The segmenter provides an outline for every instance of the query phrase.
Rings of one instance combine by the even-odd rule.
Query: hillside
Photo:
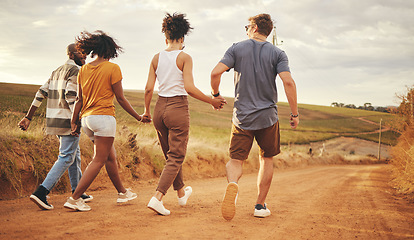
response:
[[[360,110],[300,104],[301,123],[298,129],[292,131],[289,126],[289,117],[290,111],[287,103],[280,103],[279,108],[282,149],[282,154],[275,159],[275,165],[279,168],[317,164],[338,163],[359,163],[374,162],[377,150],[378,133],[380,118],[383,124],[382,129],[383,157],[387,158],[387,146],[395,143],[397,135],[385,127],[394,118],[390,114]],[[39,86],[4,83],[0,83],[0,123],[3,127],[0,137],[0,199],[27,195],[41,182],[56,159],[58,152],[58,142],[55,136],[45,136],[43,132],[45,110],[45,102],[37,111],[28,131],[24,133],[17,128],[17,123],[25,114]],[[227,98],[229,104],[218,112],[211,109],[211,106],[189,97],[191,118],[190,137],[186,161],[183,165],[186,179],[224,176],[224,165],[228,158],[228,144],[231,124],[232,98]],[[117,132],[115,142],[121,174],[125,181],[147,180],[157,177],[163,168],[164,161],[152,124],[138,124],[116,104]],[[143,91],[126,90],[124,94],[139,113],[143,113]],[[91,142],[82,134],[81,145],[83,168],[90,162],[93,150]],[[246,173],[257,171],[257,148],[254,147],[245,167]],[[59,192],[67,191],[69,183],[65,175],[53,191]],[[97,188],[108,180],[103,169],[91,188]],[[369,145],[370,150],[358,151],[361,147]],[[311,146],[313,150],[313,156],[307,153]],[[156,97],[154,97],[152,107],[155,105]],[[344,141],[349,143],[336,144]]]

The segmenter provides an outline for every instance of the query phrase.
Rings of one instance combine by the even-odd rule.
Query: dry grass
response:
[[[395,185],[399,192],[408,195],[412,199],[414,199],[414,126],[410,126],[400,137],[398,143],[392,150],[392,155],[393,157],[391,162],[394,166],[393,171],[394,180],[393,181]]]
[[[0,124],[2,128],[0,135],[0,199],[9,197],[11,192],[16,192],[13,197],[26,195],[32,192],[35,187],[42,182],[58,157],[58,138],[44,135],[45,113],[46,102],[37,111],[28,132],[22,132],[16,125],[27,111],[39,86],[31,85],[0,84]],[[232,99],[227,99],[229,103],[221,112],[214,112],[209,105],[189,97],[191,118],[190,137],[186,159],[183,168],[186,179],[195,178],[225,176],[224,166],[228,159],[228,148],[230,132],[232,109]],[[139,124],[116,104],[117,128],[115,143],[120,174],[125,181],[147,180],[157,178],[160,174],[165,164],[165,160],[157,140],[156,132],[152,124]],[[288,119],[290,111],[287,104],[281,103],[279,107],[281,118],[281,142],[285,145],[296,143],[304,144],[329,139],[340,136],[345,131],[355,132],[362,131],[369,131],[373,129],[362,122],[358,125],[356,120],[349,117],[357,116],[367,116],[371,114],[361,110],[348,112],[342,109],[338,113],[336,108],[307,105],[300,105],[302,127],[295,131],[290,130]],[[347,161],[335,156],[327,156],[323,159],[311,158],[305,155],[295,154],[284,148],[286,155],[282,155],[274,161],[277,167],[302,165],[307,164],[343,163]],[[83,134],[80,140],[83,170],[91,160],[93,153],[93,146],[90,140]],[[143,93],[139,91],[126,91],[125,95],[139,113],[143,113]],[[256,171],[258,167],[258,150],[255,144],[244,167],[246,173]],[[66,173],[53,190],[59,192],[70,191],[70,186]],[[91,188],[96,189],[101,187],[101,183],[109,182],[106,172],[103,168]],[[154,95],[152,107],[157,99]]]

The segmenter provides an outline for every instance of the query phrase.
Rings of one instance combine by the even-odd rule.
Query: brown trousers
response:
[[[182,166],[186,153],[189,134],[189,119],[190,119],[187,96],[163,97],[159,96],[154,110],[153,123],[157,131],[158,138],[166,160],[166,164],[161,174],[157,190],[165,195],[170,187],[172,184],[175,191],[184,187],[182,170]]]

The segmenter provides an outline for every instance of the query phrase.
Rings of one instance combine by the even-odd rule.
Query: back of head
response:
[[[271,32],[273,29],[273,22],[270,15],[268,14],[263,13],[249,18],[248,20],[253,23],[257,25],[258,29],[258,33],[267,37]]]
[[[122,53],[122,47],[119,46],[112,37],[109,36],[101,30],[98,30],[93,33],[88,32],[84,30],[76,39],[76,47],[78,51],[85,55],[91,54],[92,56],[96,55],[105,59],[109,59],[116,58],[121,51]]]
[[[76,44],[74,43],[72,43],[68,45],[66,51],[67,51],[67,55],[71,55],[70,54],[75,52],[77,51],[76,46]]]
[[[162,32],[165,33],[166,38],[170,40],[177,40],[182,38],[186,35],[193,29],[188,21],[185,17],[185,14],[181,14],[175,13],[171,16],[168,12],[163,20],[162,27]]]

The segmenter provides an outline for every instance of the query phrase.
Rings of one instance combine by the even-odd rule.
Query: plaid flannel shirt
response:
[[[77,95],[77,77],[79,70],[79,68],[73,60],[69,59],[66,63],[52,72],[51,76],[47,82],[39,88],[32,103],[33,106],[39,107],[44,99],[48,97],[46,112],[46,134],[55,135],[70,135],[71,131],[71,117],[76,99]]]

